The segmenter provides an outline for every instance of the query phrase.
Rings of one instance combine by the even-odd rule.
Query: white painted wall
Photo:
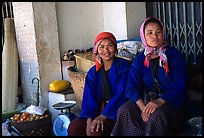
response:
[[[127,39],[127,26],[126,15],[126,11],[125,2],[103,2],[103,6],[104,20],[104,30],[112,32],[115,36],[117,40],[122,40]]]
[[[65,50],[78,48],[79,49],[88,48],[92,46],[93,46],[94,40],[96,35],[101,31],[103,31],[104,26],[103,21],[102,2],[56,2],[57,16],[58,21],[59,35],[60,45],[61,55],[63,54]]]
[[[146,17],[146,7],[145,2],[126,2],[126,9],[127,25],[127,33],[128,39],[137,38],[141,37],[139,35],[139,29],[141,24]]]
[[[146,15],[146,11],[145,2],[56,2],[57,17],[58,23],[59,34],[60,52],[62,58],[65,50],[72,49],[85,49],[93,46],[94,40],[97,34],[103,31],[110,31],[116,36],[117,40],[127,39],[134,38],[139,38],[139,27],[141,22],[145,19]]]

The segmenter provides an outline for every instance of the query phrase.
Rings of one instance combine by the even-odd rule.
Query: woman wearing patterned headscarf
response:
[[[126,92],[126,95],[130,100],[119,108],[118,113],[117,120],[111,135],[116,136],[125,136],[129,135],[140,136],[144,135],[147,136],[162,136],[176,134],[174,133],[179,127],[181,128],[183,120],[183,110],[184,102],[186,98],[187,94],[186,89],[186,65],[184,57],[179,53],[177,49],[168,45],[164,40],[164,31],[162,22],[158,19],[154,17],[148,17],[142,24],[140,28],[140,33],[141,39],[145,47],[144,52],[138,55],[134,60],[130,70]]]
[[[95,65],[88,72],[85,79],[85,83],[83,96],[81,110],[79,118],[76,119],[71,122],[68,128],[68,134],[71,136],[108,136],[111,132],[116,120],[118,108],[128,100],[125,97],[125,90],[127,82],[127,76],[131,63],[127,60],[120,58],[116,57],[117,51],[117,45],[115,36],[109,32],[102,32],[98,34],[95,40],[93,53],[94,55]]]

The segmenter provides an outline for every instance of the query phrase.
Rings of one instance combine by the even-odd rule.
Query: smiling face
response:
[[[144,35],[146,42],[148,46],[155,47],[160,46],[163,40],[163,34],[161,26],[157,23],[153,22],[149,22],[145,27],[144,31]]]
[[[112,41],[108,39],[105,39],[99,44],[98,49],[98,53],[101,58],[102,58],[103,62],[112,61],[115,55],[116,51],[116,47]]]

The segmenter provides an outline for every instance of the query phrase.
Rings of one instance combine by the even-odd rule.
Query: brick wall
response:
[[[37,80],[32,85],[32,79],[36,77],[39,78],[40,86],[39,90],[40,94],[40,105],[45,106],[43,107],[48,107],[49,100],[48,99],[49,83],[56,79],[62,79],[61,67],[59,47],[58,33],[57,24],[56,14],[55,3],[51,2],[13,2],[14,17],[16,32],[18,52],[19,52],[19,60],[21,80],[21,84],[23,97],[23,101],[27,106],[33,104],[34,98],[33,100],[33,96],[37,91]]]
[[[37,90],[37,85],[36,83],[32,84],[32,79],[35,77],[39,77],[39,72],[38,67],[39,69],[37,58],[36,50],[34,32],[35,34],[34,27],[33,14],[32,7],[32,3],[30,2],[19,3],[15,2],[17,3],[13,3],[14,17],[16,33],[16,37],[18,49],[19,57],[19,66],[21,78],[21,83],[23,98],[24,104],[28,105],[32,104],[33,100],[33,98],[32,97]]]

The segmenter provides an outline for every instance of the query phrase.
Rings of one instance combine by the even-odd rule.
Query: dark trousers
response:
[[[87,119],[79,118],[74,119],[69,125],[68,130],[68,135],[71,136],[87,136],[86,131],[87,122],[86,124]],[[92,136],[110,136],[110,134],[114,126],[115,122],[115,121],[112,120],[107,118],[104,124],[104,130],[102,131],[94,132],[93,131]]]

